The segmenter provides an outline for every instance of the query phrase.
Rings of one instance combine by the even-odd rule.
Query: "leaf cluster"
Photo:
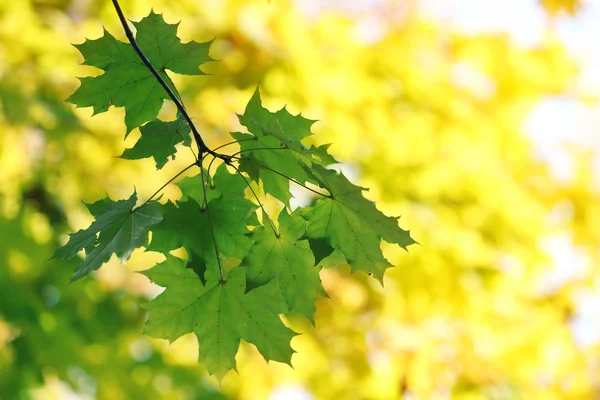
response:
[[[235,358],[241,339],[254,344],[266,359],[290,363],[293,352],[289,342],[297,334],[283,324],[280,315],[298,312],[314,323],[315,299],[326,295],[319,277],[322,259],[329,256],[346,262],[352,269],[372,275],[382,282],[385,270],[391,266],[381,251],[381,239],[405,248],[414,242],[409,233],[398,226],[397,219],[385,215],[363,196],[364,189],[353,184],[342,173],[330,168],[338,161],[328,153],[328,145],[307,147],[302,141],[310,136],[314,121],[291,113],[285,107],[273,113],[263,107],[259,91],[254,93],[239,120],[248,132],[231,132],[233,142],[215,149],[207,148],[193,125],[167,72],[201,75],[200,65],[211,60],[209,53],[210,43],[181,43],[177,36],[177,25],[167,24],[160,14],[152,13],[135,24],[135,39],[123,21],[131,43],[120,42],[107,32],[100,38],[76,46],[85,58],[84,63],[104,70],[100,76],[81,78],[81,85],[68,100],[79,107],[93,107],[95,113],[106,112],[111,105],[125,108],[127,132],[139,127],[141,136],[137,143],[120,156],[127,159],[154,158],[157,170],[162,168],[182,145],[191,149],[196,159],[139,206],[135,191],[128,199],[115,201],[107,197],[87,206],[95,219],[90,226],[71,235],[69,241],[55,252],[54,257],[65,260],[85,251],[72,279],[76,280],[101,267],[114,253],[125,262],[133,250],[141,247],[164,254],[167,259],[142,273],[166,291],[146,305],[149,316],[144,330],[148,335],[172,341],[192,331],[199,340],[199,359],[212,375],[222,376],[235,367]],[[193,168],[198,172],[177,181],[183,195],[178,201],[162,203],[154,199],[165,186]],[[316,197],[312,205],[291,210],[290,183],[301,186]],[[162,121],[156,117],[165,99],[173,100],[180,110],[175,121]],[[267,214],[258,192],[270,195],[280,201],[281,208],[276,219]],[[175,257],[172,251],[184,248],[187,258]],[[230,146],[237,146],[240,150],[219,153]],[[122,16],[118,3],[114,1],[118,13]]]

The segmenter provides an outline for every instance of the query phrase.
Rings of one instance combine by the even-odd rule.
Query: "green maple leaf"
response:
[[[320,162],[318,163],[323,166],[327,166],[338,163],[340,162],[332,156],[327,151],[331,144],[325,144],[320,146],[311,146],[310,151],[311,155],[316,156]]]
[[[165,122],[160,120],[154,120],[140,127],[141,137],[132,148],[126,149],[120,157],[126,159],[132,160],[153,157],[155,161],[157,170],[162,168],[167,162],[169,157],[174,155],[176,151],[175,145],[183,142],[187,147],[191,143],[189,135],[190,131],[190,127],[182,116],[178,114],[178,118],[174,121]]]
[[[151,228],[152,232],[152,241],[146,250],[161,252],[166,255],[172,250],[184,247],[191,253],[195,253],[203,259],[206,264],[215,268],[220,268],[222,257],[242,260],[253,243],[246,235],[249,231],[245,222],[246,212],[240,208],[239,212],[233,212],[226,201],[220,197],[209,202],[204,210],[193,198],[176,204],[170,202],[161,207],[163,222]]]
[[[162,217],[155,202],[149,202],[141,207],[133,210],[138,198],[135,191],[128,200],[113,201],[107,197],[92,204],[85,205],[95,218],[94,222],[86,229],[70,235],[70,239],[66,244],[55,251],[53,258],[64,260],[71,258],[84,248],[86,252],[83,262],[77,266],[71,281],[78,280],[93,271],[98,269],[109,260],[112,254],[116,254],[123,262],[127,260],[134,249],[147,245],[149,227],[160,222]]]
[[[214,188],[208,187],[207,192],[207,202],[204,208],[204,191],[202,187],[203,182],[200,175],[184,179],[180,184],[183,192],[183,200],[178,201],[176,205],[170,202],[162,206],[163,221],[152,228],[153,238],[147,250],[166,253],[182,246],[199,256],[208,264],[217,268],[221,263],[222,257],[241,260],[249,249],[252,243],[247,236],[248,231],[247,222],[257,222],[254,212],[256,205],[244,197],[244,191],[245,185],[241,177],[228,172],[225,165],[221,165],[217,171],[214,181]]]
[[[87,40],[82,44],[75,46],[84,57],[84,64],[96,67],[105,71],[101,76],[80,78],[81,86],[66,100],[80,107],[93,107],[94,114],[105,112],[112,105],[125,108],[126,112],[125,121],[128,133],[133,129],[156,118],[164,100],[168,95],[145,65],[131,46],[114,38],[106,30],[101,38],[93,40]],[[139,46],[155,68],[167,83],[171,81],[165,70],[181,74],[194,75],[204,75],[199,68],[204,62],[213,61],[208,54],[211,42],[199,43],[192,41],[183,45],[177,35],[178,24],[167,24],[161,14],[152,13],[134,24],[137,30],[136,37]]]
[[[245,293],[245,270],[239,267],[233,268],[223,281],[215,270],[207,270],[206,283],[202,284],[201,280],[192,270],[185,267],[185,261],[167,254],[166,261],[143,273],[153,282],[166,288],[164,292],[146,305],[149,315],[144,330],[147,335],[172,341],[187,333],[195,333],[199,342],[199,361],[205,364],[209,373],[221,377],[235,367],[235,358],[241,339],[255,345],[266,360],[273,360],[290,364],[293,352],[289,342],[296,334],[282,323],[279,315],[288,311],[285,301],[282,297],[276,280]]]
[[[284,208],[278,218],[279,223],[278,236],[274,231],[263,226],[257,227],[252,234],[252,238],[255,242],[242,264],[247,267],[247,276],[248,288],[258,287],[278,278],[280,289],[290,311],[295,311],[304,315],[314,324],[315,303],[316,299],[327,295],[322,286],[319,276],[319,270],[315,265],[315,258],[307,240],[299,240],[304,234],[306,230],[306,222],[303,218],[294,215],[290,216]]]
[[[327,152],[329,145],[307,148],[302,144],[302,140],[312,135],[311,128],[315,121],[307,119],[300,115],[292,115],[285,107],[278,111],[273,113],[263,107],[258,88],[247,105],[243,115],[238,115],[240,123],[246,127],[251,134],[236,132],[231,134],[235,140],[240,141],[240,153],[242,157],[240,161],[240,168],[249,173],[250,177],[255,180],[259,179],[263,182],[264,190],[288,206],[291,196],[288,177],[302,183],[309,182],[315,184],[319,183],[315,176],[306,172],[306,167],[311,168],[313,164],[325,166],[338,162]]]
[[[144,329],[147,334],[172,341],[192,331],[199,339],[199,360],[205,363],[209,372],[220,377],[235,367],[235,357],[242,339],[255,345],[266,359],[290,363],[293,352],[289,342],[296,334],[282,323],[280,314],[290,312],[302,313],[314,324],[315,300],[326,295],[319,277],[320,269],[348,263],[354,270],[372,274],[381,281],[389,265],[380,248],[382,239],[405,248],[414,242],[408,232],[398,227],[397,218],[387,217],[362,195],[363,188],[353,185],[342,174],[326,168],[339,162],[328,153],[329,144],[309,147],[302,143],[312,135],[311,128],[315,121],[290,113],[285,107],[275,112],[264,108],[257,88],[239,120],[249,133],[233,132],[241,150],[233,155],[220,154],[207,148],[181,104],[175,122],[156,119],[164,100],[169,96],[129,43],[121,42],[105,31],[102,37],[76,46],[84,58],[84,64],[104,70],[100,76],[80,78],[81,85],[68,100],[80,107],[93,107],[94,114],[107,111],[111,105],[125,108],[126,137],[133,128],[140,127],[141,137],[133,147],[124,151],[121,157],[127,159],[153,158],[159,170],[176,152],[176,144],[191,145],[189,134],[192,128],[199,152],[196,162],[167,182],[172,182],[195,164],[202,169],[198,175],[184,178],[178,184],[183,194],[178,201],[161,204],[152,200],[162,188],[138,209],[135,190],[129,199],[116,202],[107,197],[87,206],[95,221],[86,229],[72,234],[67,244],[55,251],[54,258],[68,259],[85,249],[85,257],[71,279],[76,280],[99,268],[115,254],[125,262],[135,248],[142,247],[165,254],[167,260],[142,273],[166,290],[146,305],[150,315]],[[177,35],[178,24],[167,24],[161,15],[153,12],[139,22],[135,22],[137,43],[166,85],[172,89],[172,101],[179,95],[166,72],[203,76],[200,66],[211,59],[208,54],[211,43],[181,42]],[[290,180],[322,196],[312,206],[299,209],[291,215],[286,211],[292,196],[289,189]],[[276,229],[245,175],[286,206],[279,215]],[[222,162],[213,176],[203,166],[209,155]],[[170,251],[183,247],[188,255],[187,261],[171,256]],[[305,184],[316,185],[329,192],[323,195]],[[258,219],[256,209],[262,208],[264,226]],[[258,205],[248,199],[251,191]],[[123,20],[119,5],[114,6]],[[128,37],[131,32],[123,21]],[[153,239],[148,246],[149,231]]]
[[[240,123],[248,128],[249,131],[255,135],[262,136],[266,136],[270,135],[278,138],[284,144],[294,147],[300,144],[301,140],[312,135],[311,128],[316,121],[305,118],[299,114],[295,116],[290,113],[285,107],[274,113],[263,107],[259,91],[257,88],[252,97],[248,103],[243,114],[238,116]]]
[[[229,172],[225,164],[221,164],[217,169],[206,189],[206,201],[210,201],[222,196],[225,202],[230,203],[232,210],[236,210],[247,214],[246,223],[253,226],[259,225],[257,217],[253,211],[258,207],[244,196],[247,184],[240,174]],[[185,201],[188,197],[193,199],[200,204],[204,203],[205,199],[202,187],[203,182],[200,174],[192,177],[187,177],[181,180],[178,185],[182,191],[182,196],[181,201]]]
[[[229,172],[225,164],[221,164],[217,169],[206,189],[207,194],[206,201],[210,201],[222,196],[227,200],[233,202],[240,202],[240,204],[244,204],[250,208],[256,207],[254,204],[245,198],[245,190],[247,186],[243,178],[238,174]],[[205,202],[202,176],[199,174],[194,176],[185,178],[178,182],[178,185],[182,191],[182,201],[188,197],[192,198],[200,204]]]
[[[384,257],[380,248],[381,239],[398,245],[404,248],[416,242],[410,237],[409,232],[402,229],[398,226],[397,218],[387,217],[377,209],[373,203],[362,196],[363,188],[354,185],[341,173],[315,165],[310,172],[317,177],[323,187],[331,193],[330,197],[319,199],[314,205],[304,208],[298,212],[309,222],[306,237],[313,239],[324,239],[335,249],[341,251],[353,271],[362,271],[372,275],[382,282],[385,269],[392,266]]]

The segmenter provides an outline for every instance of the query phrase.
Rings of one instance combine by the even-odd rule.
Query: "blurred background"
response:
[[[199,78],[175,77],[188,108],[210,145],[228,142],[228,132],[239,128],[235,114],[242,111],[259,81],[265,106],[273,110],[283,107],[321,121],[314,126],[316,143],[334,143],[330,149],[353,180],[372,189],[367,193],[387,215],[402,215],[401,223],[421,245],[411,247],[409,253],[384,244],[387,258],[397,266],[386,273],[384,285],[340,265],[322,270],[321,276],[330,298],[317,301],[316,327],[293,315],[285,321],[302,335],[293,339],[293,366],[265,362],[252,345],[243,344],[237,357],[239,374],[231,371],[219,385],[196,361],[198,344],[190,334],[171,344],[140,335],[146,312],[139,306],[161,291],[135,270],[150,268],[160,257],[137,250],[126,267],[114,259],[91,278],[67,284],[77,262],[46,261],[68,233],[87,226],[91,219],[81,201],[92,202],[107,194],[114,199],[129,196],[134,184],[143,200],[188,162],[185,152],[158,173],[151,159],[133,162],[116,158],[138,138],[137,130],[124,142],[123,108],[91,117],[91,109],[77,109],[63,102],[78,86],[77,77],[100,72],[81,65],[82,57],[70,44],[101,36],[103,25],[120,39],[125,38],[109,0],[0,0],[0,399],[271,399],[600,399],[600,45],[600,0],[122,0],[127,17],[138,21],[153,8],[171,23],[179,22],[183,41],[216,39],[210,54],[219,61],[202,68],[213,75]],[[171,185],[165,198],[178,198],[179,190]]]

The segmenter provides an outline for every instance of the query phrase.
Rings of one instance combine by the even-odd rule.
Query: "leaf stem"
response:
[[[156,191],[141,205],[133,210],[134,211],[141,208],[149,202],[167,186],[176,179],[192,167],[198,164],[195,162],[189,165],[174,176]]]
[[[254,137],[252,138],[250,138],[233,141],[226,143],[217,147],[212,150],[214,151],[220,149],[229,145],[235,144],[247,141],[256,140]]]
[[[225,283],[225,281],[221,264],[218,247],[210,214],[210,210],[208,206],[207,195],[206,182],[204,176],[204,170],[202,167],[202,161],[205,159],[203,158],[199,161],[201,171],[202,185],[204,197],[205,209],[206,214],[213,241],[219,273],[220,279],[220,283]]]
[[[200,159],[204,153],[207,153],[219,156],[206,146],[197,129],[193,123],[183,104],[164,79],[154,67],[150,61],[143,52],[139,46],[131,30],[128,25],[125,17],[119,4],[118,0],[111,0],[117,13],[126,35],[130,43],[144,64],[150,71],[155,78],[161,85],[175,104],[184,117],[191,129],[198,148]]]
[[[281,237],[275,228],[271,220],[262,203],[246,178],[240,171],[236,166],[230,163],[228,165],[232,166],[245,182],[247,186],[251,191],[258,203],[274,234],[277,238]]]
[[[210,162],[207,169],[207,175],[209,179],[211,178],[210,171],[212,167],[213,163],[213,162],[218,158],[213,156],[213,158]]]
[[[302,187],[316,194],[326,198],[332,198],[331,194],[327,195],[319,192],[286,175],[278,171],[266,166],[261,164],[254,160],[250,158],[246,158],[234,156],[230,156],[238,160],[238,161],[243,159],[254,163],[260,167],[270,171],[287,179],[292,182],[293,182]]]
[[[230,157],[234,157],[238,155],[239,154],[250,151],[267,150],[289,150],[289,148],[287,147],[274,147],[268,148],[270,147],[266,147],[264,148],[257,148],[247,149],[241,150],[231,155]]]

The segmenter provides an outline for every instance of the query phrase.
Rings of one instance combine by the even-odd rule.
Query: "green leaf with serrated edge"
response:
[[[75,46],[84,57],[84,64],[96,67],[106,71],[99,76],[80,78],[81,86],[66,100],[80,107],[93,107],[94,114],[107,111],[111,105],[126,108],[125,122],[127,127],[127,133],[146,122],[156,118],[164,100],[168,95],[152,74],[139,58],[130,44],[117,40],[107,30],[101,38],[87,41]],[[178,24],[167,24],[161,14],[152,13],[134,24],[137,30],[136,39],[143,52],[166,82],[171,82],[165,70],[181,74],[196,75],[205,74],[198,68],[204,63],[212,60],[208,55],[211,42],[199,43],[193,41],[183,44],[176,35]]]
[[[316,299],[327,295],[322,286],[319,276],[319,268],[315,267],[315,259],[307,240],[300,240],[306,229],[306,222],[303,218],[294,215],[290,216],[284,208],[279,217],[279,236],[271,229],[261,226],[255,229],[252,234],[252,238],[255,242],[242,263],[248,270],[246,274],[247,284],[247,290],[266,284],[276,278],[278,279],[281,292],[290,310],[303,314],[314,324],[315,303]]]
[[[70,236],[70,240],[63,246],[55,251],[53,257],[64,260],[73,257],[83,249],[87,251],[83,262],[77,266],[71,281],[79,279],[99,268],[108,261],[113,253],[125,261],[127,260],[134,249],[147,245],[149,227],[160,222],[162,217],[155,202],[150,202],[139,208],[134,210],[138,198],[135,191],[128,200],[113,201],[107,197],[92,204],[86,205],[96,220],[87,229],[78,231]]]
[[[331,144],[326,144],[319,146],[311,146],[310,153],[315,156],[320,160],[320,164],[324,166],[328,166],[334,164],[339,163],[339,161],[329,154],[327,151]]]
[[[285,176],[289,177],[301,182],[306,182],[309,178],[302,166],[298,161],[287,149],[277,150],[262,150],[266,148],[281,147],[280,142],[275,138],[268,137],[260,139],[262,141],[244,141],[240,143],[241,152],[240,155],[242,158],[239,163],[242,170],[258,170],[258,175],[263,182],[265,192],[270,194],[288,206],[291,195],[289,192],[289,181]],[[230,133],[235,140],[245,140],[253,137],[252,135],[237,133]],[[276,173],[270,170],[278,171],[280,174]]]
[[[159,120],[154,120],[140,127],[141,136],[134,146],[130,149],[126,149],[120,157],[124,159],[132,160],[153,157],[155,161],[157,170],[162,168],[167,162],[169,157],[176,153],[176,145],[183,142],[185,145],[189,146],[191,142],[189,134],[191,129],[183,117],[179,114],[176,120],[167,122]]]
[[[187,333],[194,332],[199,340],[199,361],[205,364],[209,373],[221,378],[230,370],[235,368],[235,358],[241,339],[254,344],[267,361],[273,360],[290,364],[293,352],[289,342],[296,334],[282,323],[279,315],[288,311],[285,301],[282,297],[276,280],[270,282],[245,294],[245,268],[236,267],[221,281],[218,271],[208,268],[205,286],[192,270],[185,267],[185,261],[167,254],[167,260],[151,269],[143,272],[149,279],[158,285],[165,287],[165,291],[145,306],[149,314],[144,330],[147,335],[172,341]]]
[[[236,200],[243,199],[245,195],[245,190],[247,186],[243,178],[237,174],[229,172],[225,164],[220,164],[210,182],[206,179],[206,169],[204,180],[207,184],[206,190],[207,194],[207,201],[215,199],[222,195],[225,199],[232,200]],[[204,201],[203,178],[198,174],[194,176],[186,177],[176,184],[182,189],[182,196],[181,200],[185,200],[189,197],[194,199],[201,205]]]
[[[324,168],[316,165],[310,172],[318,177],[319,181],[325,184],[322,186],[329,191],[337,201],[342,202],[349,208],[353,210],[367,223],[388,243],[397,244],[403,248],[416,243],[410,236],[409,231],[404,230],[398,226],[398,221],[399,217],[389,217],[385,215],[377,209],[374,202],[366,199],[362,196],[362,192],[369,190],[364,188],[354,185],[342,174],[336,171]]]
[[[229,172],[225,164],[221,164],[217,169],[206,189],[207,202],[222,196],[225,201],[231,203],[233,208],[238,209],[241,207],[246,209],[248,215],[246,221],[247,224],[254,226],[259,224],[254,210],[258,207],[253,202],[245,198],[245,192],[247,185],[244,179],[238,174]],[[180,201],[185,201],[188,197],[194,199],[199,204],[204,204],[204,194],[202,176],[199,174],[194,176],[184,178],[177,184],[183,192]]]
[[[318,265],[324,259],[328,257],[333,253],[335,249],[331,246],[327,240],[323,238],[316,239],[308,239],[309,245],[312,252],[315,258],[315,264]]]
[[[251,209],[256,208],[254,204],[243,198],[237,199],[226,199],[222,194],[219,198],[210,200],[204,210],[194,199],[189,198],[185,201],[178,201],[176,205],[169,202],[162,206],[163,221],[152,228],[152,241],[146,250],[166,253],[183,246],[190,252],[196,253],[206,262],[207,266],[217,268],[221,261],[216,255],[243,260],[253,242],[246,235],[249,231],[245,221]]]
[[[173,203],[169,201],[167,203],[159,205],[159,209],[164,219],[158,224],[151,228],[152,236],[151,243],[147,246],[146,251],[160,252],[166,254],[183,246],[192,248],[198,242],[205,240],[201,230],[196,228],[205,223],[205,219],[202,215],[202,210],[198,204],[192,200],[187,200],[189,201]]]
[[[349,182],[343,174],[315,165],[311,172],[318,177],[324,187],[331,193],[332,197],[319,199],[314,205],[303,208],[299,212],[309,223],[306,234],[307,238],[328,240],[332,247],[342,252],[353,271],[362,271],[373,275],[382,283],[384,270],[392,266],[383,256],[380,246],[381,237],[388,242],[397,244],[404,248],[411,244],[415,243],[408,232],[398,226],[397,218],[387,217],[377,209],[373,203],[362,196],[363,188],[356,186]]]
[[[247,105],[244,114],[238,116],[241,124],[247,127],[250,132],[258,136],[272,135],[276,136],[285,144],[296,143],[296,145],[300,144],[301,140],[312,135],[311,128],[316,121],[307,119],[299,114],[295,116],[289,113],[285,107],[274,113],[263,107],[258,87]]]
[[[260,93],[257,89],[248,104],[243,115],[238,115],[239,120],[242,125],[246,126],[250,134],[235,132],[231,133],[232,137],[240,143],[240,165],[242,170],[249,171],[259,170],[258,175],[262,181],[265,191],[289,206],[290,195],[288,177],[303,183],[308,182],[315,184],[319,183],[315,176],[306,173],[306,167],[311,168],[313,164],[327,166],[337,161],[326,152],[329,145],[307,148],[302,144],[301,140],[311,135],[311,127],[315,121],[307,119],[300,115],[291,115],[285,107],[274,113],[262,107]],[[250,178],[257,180],[256,174]]]
[[[324,258],[319,261],[318,267],[327,269],[332,268],[348,265],[348,263],[345,258],[343,254],[339,249],[335,249],[331,254]]]
[[[192,252],[189,256],[188,261],[186,268],[193,270],[200,279],[204,285],[206,283],[205,278],[206,267],[206,263],[204,259],[198,255]]]
[[[291,198],[293,197],[290,191],[289,186],[289,180],[283,176],[279,175],[267,170],[259,170],[259,177],[263,184],[264,191],[282,202],[289,207]]]

